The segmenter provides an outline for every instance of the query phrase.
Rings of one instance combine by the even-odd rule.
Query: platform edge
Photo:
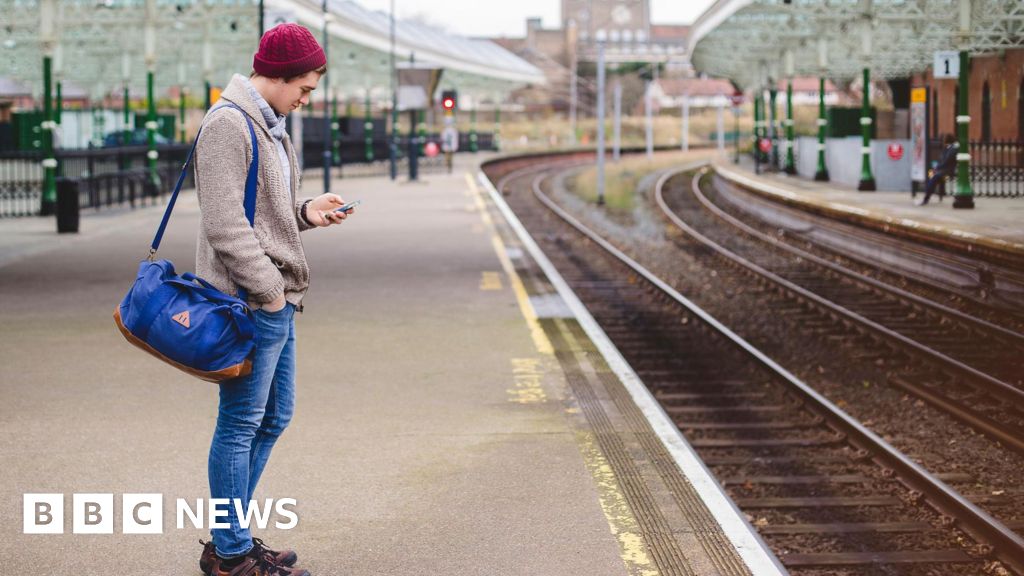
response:
[[[610,368],[623,384],[680,470],[691,483],[737,552],[755,576],[784,575],[788,573],[760,536],[714,478],[692,447],[651,394],[638,376],[545,255],[484,173],[478,170],[478,179],[505,219],[563,299]]]

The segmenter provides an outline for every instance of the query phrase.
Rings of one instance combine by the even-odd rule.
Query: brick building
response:
[[[969,140],[1007,140],[1024,141],[1024,50],[1016,49],[997,54],[972,57],[970,62],[968,115],[970,116]],[[958,102],[957,79],[934,79],[930,68],[926,73],[914,75],[911,84],[915,87],[925,87],[929,89],[929,120],[933,136],[955,133]]]

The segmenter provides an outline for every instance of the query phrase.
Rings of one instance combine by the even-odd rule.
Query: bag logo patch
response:
[[[185,311],[173,316],[172,315],[172,319],[180,324],[186,328],[190,328],[190,316],[189,311]]]

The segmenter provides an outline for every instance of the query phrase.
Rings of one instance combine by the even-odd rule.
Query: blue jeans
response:
[[[256,341],[251,374],[220,383],[219,413],[208,460],[209,483],[212,497],[230,499],[227,517],[218,517],[218,522],[230,523],[230,529],[211,529],[217,554],[226,558],[246,554],[253,546],[250,531],[240,526],[233,499],[240,499],[246,510],[276,441],[290,422],[294,407],[295,346],[294,317],[295,307],[287,302],[282,310],[275,312],[254,311]]]

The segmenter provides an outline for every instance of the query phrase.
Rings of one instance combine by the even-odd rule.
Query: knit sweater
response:
[[[201,224],[198,236],[196,259],[196,273],[225,293],[236,295],[238,285],[247,290],[249,306],[259,309],[282,294],[301,311],[301,302],[309,284],[309,269],[298,232],[313,228],[299,214],[304,199],[295,199],[300,177],[294,150],[287,135],[283,135],[282,142],[288,154],[291,186],[287,186],[275,141],[257,103],[249,95],[244,77],[235,74],[220,98],[235,104],[248,115],[254,127],[260,157],[254,225],[250,227],[243,208],[246,175],[252,156],[251,142],[246,121],[238,110],[227,107],[209,112],[204,120],[194,159],[196,187],[201,213]]]

